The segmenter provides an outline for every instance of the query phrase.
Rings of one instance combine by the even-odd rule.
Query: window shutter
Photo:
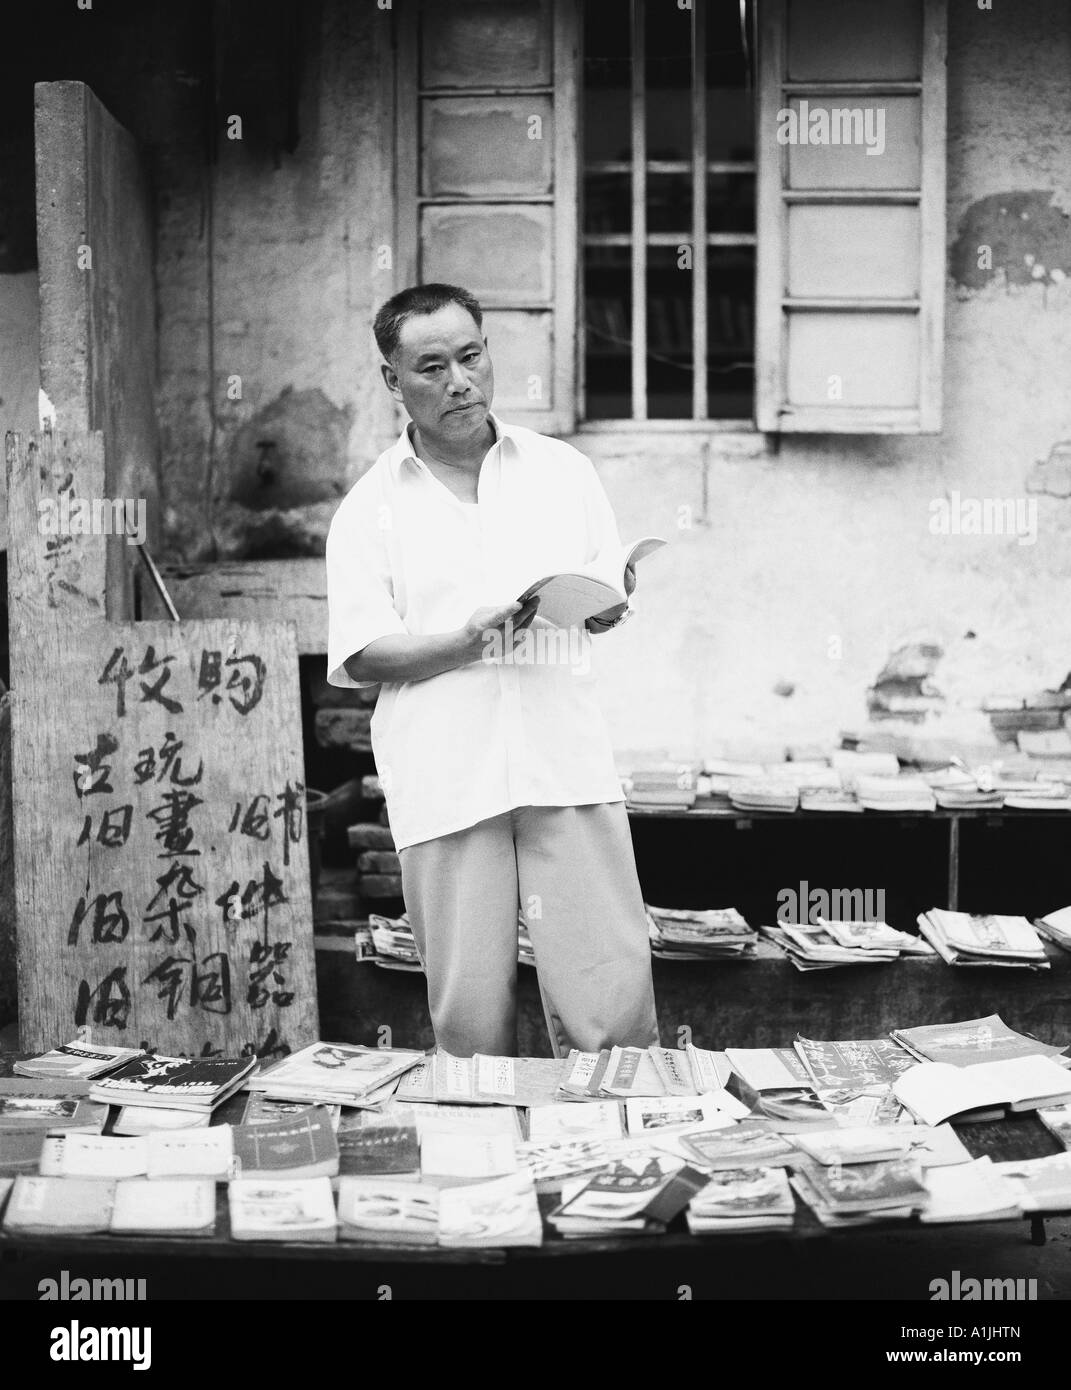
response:
[[[474,292],[485,309],[484,326],[496,372],[495,408],[506,420],[545,432],[568,433],[575,427],[576,209],[576,26],[571,20],[569,0],[423,0],[401,10],[398,85],[398,285],[436,280],[459,284]]]
[[[760,21],[757,361],[757,423],[762,430],[785,432],[928,433],[940,431],[945,245],[945,0],[761,0]]]

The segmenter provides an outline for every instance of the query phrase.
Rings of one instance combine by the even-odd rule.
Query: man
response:
[[[536,578],[573,569],[620,544],[612,510],[589,460],[565,443],[501,423],[490,411],[495,384],[478,301],[463,288],[433,283],[404,290],[384,304],[373,323],[387,389],[412,418],[398,440],[353,487],[335,514],[327,543],[330,683],[341,686],[382,685],[372,722],[372,742],[400,860],[406,906],[428,982],[429,1004],[438,1045],[457,1055],[514,1053],[518,907],[527,921],[555,1050],[658,1042],[648,939],[621,788],[587,660],[589,632],[568,633],[573,659],[562,659],[561,643],[538,642],[537,600],[521,606],[517,598]],[[628,614],[624,604],[587,621],[591,634],[610,629]]]

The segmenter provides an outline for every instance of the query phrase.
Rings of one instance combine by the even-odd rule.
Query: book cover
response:
[[[339,1149],[339,1175],[344,1176],[381,1177],[418,1182],[420,1174],[420,1150],[416,1123],[402,1125],[378,1126],[343,1131],[337,1136]]]
[[[918,1065],[918,1059],[890,1038],[829,1042],[809,1039],[799,1036],[795,1045],[798,1054],[810,1077],[816,1091],[890,1086],[905,1073]]]
[[[147,1167],[147,1146],[144,1138],[122,1138],[75,1131],[51,1136],[45,1139],[41,1150],[39,1170],[43,1176],[114,1179],[144,1175]]]
[[[665,1130],[678,1130],[700,1127],[711,1129],[735,1127],[736,1117],[721,1108],[713,1096],[669,1096],[631,1099],[625,1102],[627,1131],[630,1136],[639,1136]],[[725,1092],[727,1099],[734,1100]]]
[[[245,1081],[258,1066],[257,1058],[239,1059],[207,1058],[189,1059],[148,1054],[127,1062],[111,1075],[93,1084],[90,1094],[92,1099],[117,1104],[159,1105],[182,1109],[193,1107],[211,1109]]]
[[[759,1224],[791,1228],[795,1213],[795,1203],[784,1167],[759,1166],[726,1169],[710,1175],[706,1184],[691,1200],[688,1210],[688,1228],[696,1233],[706,1229],[747,1229]]]
[[[207,1127],[213,1119],[213,1111],[203,1110],[184,1110],[158,1106],[123,1105],[119,1109],[111,1129],[112,1134],[123,1136],[137,1136],[160,1130],[181,1131]]]
[[[1058,1057],[1066,1051],[1065,1047],[1046,1044],[1010,1028],[997,1013],[985,1017],[954,1023],[929,1025],[895,1030],[891,1036],[922,1059],[961,1067],[1025,1056],[1041,1056]]]
[[[364,1178],[346,1175],[340,1178],[338,1190],[339,1239],[395,1245],[435,1245],[438,1240],[439,1206],[440,1194],[437,1188],[424,1184],[411,1184],[383,1178]]]
[[[590,1175],[610,1165],[611,1160],[605,1139],[560,1139],[559,1140],[525,1141],[517,1146],[517,1155],[520,1166],[528,1170],[539,1192],[558,1190],[568,1181]]]
[[[228,1201],[231,1237],[237,1240],[293,1240],[333,1242],[337,1239],[337,1219],[330,1179],[325,1176],[305,1179],[290,1180],[234,1179],[228,1185]]]
[[[329,1177],[338,1175],[340,1153],[338,1141],[329,1119],[321,1107],[310,1107],[285,1121],[235,1127],[233,1131],[234,1169],[236,1177],[271,1179]]]
[[[910,1139],[900,1136],[897,1126],[841,1128],[822,1131],[817,1130],[798,1134],[795,1142],[799,1149],[823,1166],[881,1161],[904,1157],[911,1147]]]
[[[241,1124],[246,1125],[279,1122],[299,1114],[308,1108],[309,1102],[302,1100],[281,1099],[268,1096],[261,1092],[251,1092],[246,1096],[244,1112],[241,1117]],[[340,1103],[321,1103],[321,1108],[325,1111],[333,1129],[337,1132],[341,1123],[342,1107]]]
[[[495,1180],[447,1190],[440,1194],[439,1217],[439,1245],[450,1248],[492,1248],[502,1246],[538,1246],[542,1244],[542,1225],[535,1188],[529,1171],[521,1171]]]
[[[911,1161],[897,1159],[885,1162],[873,1162],[827,1167],[801,1159],[796,1169],[803,1172],[823,1203],[835,1214],[925,1206],[928,1191],[922,1184],[920,1167]]]
[[[38,1095],[0,1095],[0,1130],[47,1129],[94,1129],[99,1132],[106,1117],[106,1108],[86,1099]]]
[[[110,1228],[115,1234],[169,1234],[189,1236],[207,1236],[214,1233],[216,1220],[215,1182],[208,1178],[174,1178],[151,1181],[147,1179],[132,1178],[117,1182]]]
[[[23,1129],[0,1129],[0,1177],[13,1177],[23,1174],[37,1174],[48,1131],[45,1127],[36,1126]]]
[[[233,1128],[227,1124],[185,1132],[153,1131],[146,1136],[147,1162],[147,1178],[154,1181],[176,1178],[200,1178],[223,1182],[232,1176],[233,1158]]]
[[[3,1224],[5,1230],[44,1234],[59,1233],[76,1233],[87,1234],[107,1231],[110,1225],[117,1183],[106,1180],[21,1175],[16,1178],[6,1209]]]
[[[248,1089],[284,1099],[326,1100],[346,1104],[354,1104],[378,1091],[424,1060],[425,1054],[419,1051],[321,1043],[313,1044],[283,1059],[250,1079]]]
[[[725,1054],[734,1071],[755,1091],[782,1090],[811,1086],[811,1078],[795,1050],[790,1048],[771,1048],[747,1049],[727,1048]]]
[[[618,1101],[593,1101],[582,1105],[561,1102],[534,1107],[528,1111],[528,1138],[534,1142],[580,1139],[620,1139],[623,1133],[621,1107]]]
[[[681,1149],[691,1156],[693,1163],[716,1171],[738,1169],[755,1166],[784,1166],[797,1152],[796,1142],[773,1130],[765,1120],[744,1120],[730,1129],[686,1132],[680,1136]]]
[[[502,1134],[460,1134],[433,1131],[422,1133],[420,1159],[422,1180],[440,1187],[479,1182],[517,1172],[516,1144],[512,1137]]]

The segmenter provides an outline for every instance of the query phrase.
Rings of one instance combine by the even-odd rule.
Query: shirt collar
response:
[[[415,464],[417,460],[409,433],[411,422],[407,421],[394,445],[388,450],[388,462],[393,480],[398,481],[405,463]],[[493,412],[489,411],[488,418],[495,435],[495,443],[500,444],[507,439],[516,444],[515,435],[511,427],[500,420]]]

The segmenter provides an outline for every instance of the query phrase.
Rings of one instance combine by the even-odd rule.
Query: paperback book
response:
[[[241,1178],[278,1180],[337,1176],[339,1172],[340,1148],[329,1118],[322,1107],[312,1106],[286,1120],[260,1124],[238,1126],[233,1130],[234,1175]]]
[[[1014,1112],[1047,1109],[1071,1102],[1071,1074],[1047,1057],[1028,1056],[958,1068],[943,1062],[922,1062],[894,1084],[894,1093],[920,1122],[933,1125],[955,1118],[960,1123],[1000,1117],[1007,1108]]]
[[[13,1069],[16,1076],[63,1080],[91,1080],[114,1071],[125,1063],[143,1055],[142,1049],[85,1044],[75,1041],[33,1058],[14,1062]]]
[[[118,1234],[167,1234],[194,1237],[210,1236],[214,1233],[216,1221],[215,1183],[211,1178],[193,1179],[189,1178],[154,1180],[133,1178],[117,1182],[110,1226],[111,1231]]]
[[[228,1184],[228,1200],[231,1236],[237,1240],[288,1240],[333,1242],[337,1239],[338,1227],[334,1199],[330,1179],[325,1176],[307,1179],[285,1180],[235,1179]]]
[[[338,1188],[339,1239],[396,1246],[428,1246],[437,1244],[440,1194],[438,1188],[425,1184],[401,1182],[394,1179],[347,1176],[340,1177]]]
[[[795,1202],[784,1167],[759,1166],[722,1170],[710,1175],[706,1184],[690,1201],[686,1215],[689,1231],[697,1236],[739,1231],[790,1230],[794,1226]]]
[[[447,1190],[440,1193],[438,1242],[449,1248],[486,1248],[542,1245],[542,1225],[535,1188],[529,1171],[524,1170],[486,1182]]]
[[[3,1224],[4,1230],[40,1234],[89,1234],[107,1231],[110,1227],[116,1187],[115,1181],[20,1175],[15,1180],[6,1208]]]
[[[191,1059],[145,1054],[125,1063],[110,1075],[93,1083],[90,1092],[91,1100],[119,1105],[128,1104],[203,1111],[211,1111],[248,1080],[258,1065],[257,1058],[229,1059],[203,1058]]]

